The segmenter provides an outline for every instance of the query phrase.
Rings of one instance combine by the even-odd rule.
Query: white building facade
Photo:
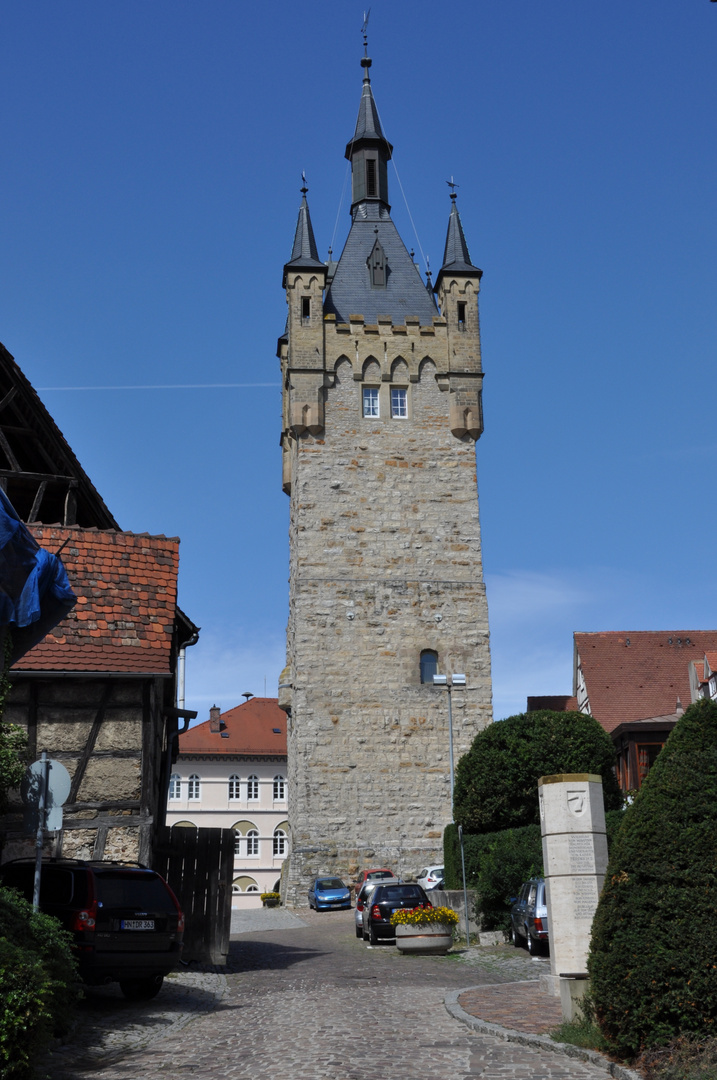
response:
[[[286,715],[272,698],[252,698],[242,705],[223,713],[215,706],[210,711],[210,719],[181,735],[178,758],[171,770],[166,821],[169,826],[204,828],[232,828],[236,835],[232,891],[234,908],[260,907],[262,892],[278,891],[282,864],[288,853]]]

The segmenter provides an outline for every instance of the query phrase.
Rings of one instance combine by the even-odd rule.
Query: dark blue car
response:
[[[321,877],[314,880],[308,892],[309,906],[314,908],[318,911],[322,910],[344,908],[351,908],[351,896],[350,891],[341,879],[336,877]]]

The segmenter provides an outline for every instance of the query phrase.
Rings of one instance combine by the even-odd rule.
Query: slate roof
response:
[[[449,218],[443,263],[440,273],[465,273],[481,275],[481,271],[471,263],[459,213],[455,199],[453,199]]]
[[[244,703],[221,714],[220,719],[223,725],[223,732],[211,732],[209,720],[194,727],[179,737],[180,757],[191,757],[215,755],[266,757],[283,756],[287,755],[287,738],[286,734],[287,714],[278,707],[277,698],[253,697]]]
[[[171,673],[174,626],[177,615],[177,582],[179,555],[179,538],[58,526],[29,526],[39,544],[54,554],[69,537],[60,555],[79,601],[71,613],[43,640],[18,661],[12,671],[102,672],[165,675]]]
[[[393,148],[383,133],[378,112],[373,95],[367,69],[366,67],[355,131],[352,139],[347,145],[345,155],[349,159],[353,149],[358,141],[368,140],[383,143],[390,159]]]
[[[608,732],[620,724],[674,714],[678,696],[685,709],[691,702],[689,666],[696,659],[702,659],[706,652],[717,650],[717,631],[640,631],[628,632],[574,633],[575,645],[582,669],[592,714]]]
[[[324,314],[334,314],[338,322],[348,323],[350,314],[362,315],[366,323],[375,324],[379,315],[391,317],[395,324],[403,324],[407,315],[418,317],[422,325],[431,325],[438,311],[385,206],[377,202],[366,201],[357,204],[353,214],[352,225],[330,286],[325,296]],[[385,286],[372,287],[368,260],[377,237],[386,253],[387,281]]]
[[[291,258],[284,268],[284,286],[286,271],[289,267],[294,269],[319,267],[325,269],[325,265],[319,258],[307,201],[304,193],[299,211]]]

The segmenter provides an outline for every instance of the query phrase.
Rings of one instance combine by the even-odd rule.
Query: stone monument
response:
[[[581,773],[548,776],[538,779],[540,817],[550,934],[551,975],[541,977],[541,983],[551,994],[561,997],[564,1018],[573,1019],[576,1004],[583,995],[587,985],[587,960],[592,922],[603,883],[608,857],[602,782],[600,775]]]

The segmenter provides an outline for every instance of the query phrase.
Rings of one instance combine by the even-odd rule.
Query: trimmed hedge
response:
[[[490,725],[476,736],[470,749],[458,762],[455,779],[454,818],[472,833],[487,833],[539,823],[537,780],[541,776],[562,773],[592,773],[601,775],[606,810],[618,809],[623,801],[614,771],[615,753],[611,739],[596,720],[579,712],[561,713],[547,710],[515,715]]]
[[[61,1034],[69,1028],[77,995],[73,987],[76,980],[76,968],[70,947],[71,939],[55,918],[32,911],[32,906],[13,890],[0,888],[0,1076],[5,1080],[29,1080],[34,1074],[33,1063],[53,1035]]]
[[[689,707],[669,737],[625,817],[612,848],[605,883],[594,920],[588,965],[596,1020],[616,1053],[630,1058],[649,1046],[666,1044],[678,1034],[692,1032],[703,1038],[717,1033],[717,961],[714,930],[717,925],[717,703],[701,701]]]
[[[543,875],[543,863],[541,834],[539,825],[530,825],[525,827],[478,835],[464,833],[464,843],[467,887],[476,890],[476,915],[480,914],[481,930],[509,930],[512,898],[516,897],[522,884],[532,877]],[[444,863],[446,887],[450,889],[462,889],[461,857],[457,826],[452,824],[446,827],[444,834]],[[606,829],[609,849],[625,815],[623,809],[606,813]]]

